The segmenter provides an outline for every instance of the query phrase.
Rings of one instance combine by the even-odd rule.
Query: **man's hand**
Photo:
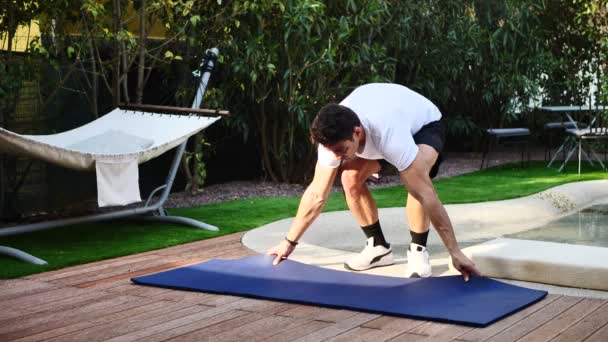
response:
[[[283,259],[287,259],[290,254],[292,253],[295,248],[295,246],[293,246],[289,243],[286,241],[282,241],[276,245],[268,250],[267,253],[269,255],[275,255],[276,257],[274,261],[273,260],[273,265],[278,265],[282,260]]]
[[[471,276],[477,276],[481,275],[480,271],[478,270],[476,266],[461,250],[451,255],[452,261],[453,266],[461,273],[465,281],[469,281]]]

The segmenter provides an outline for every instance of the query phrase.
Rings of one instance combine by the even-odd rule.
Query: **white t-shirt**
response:
[[[362,153],[355,153],[358,157],[371,160],[384,159],[401,171],[410,166],[417,154],[418,148],[414,141],[413,137],[423,126],[441,118],[441,113],[432,102],[421,95],[402,85],[385,83],[373,83],[361,86],[357,88],[343,100],[340,104],[349,108],[355,112],[359,118],[366,135],[365,147]],[[318,154],[318,160],[321,165],[332,168],[338,167],[340,163],[340,158],[319,143]]]

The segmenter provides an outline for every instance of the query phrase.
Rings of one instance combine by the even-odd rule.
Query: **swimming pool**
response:
[[[540,227],[526,231],[507,235],[505,237],[518,239],[535,240],[564,243],[603,247],[608,247],[608,204],[593,205],[578,212],[564,217]]]

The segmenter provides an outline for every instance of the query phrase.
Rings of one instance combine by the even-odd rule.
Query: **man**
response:
[[[453,266],[460,271],[466,282],[471,276],[480,274],[474,263],[465,256],[458,246],[450,220],[434,189],[431,179],[436,175],[444,140],[440,122],[441,114],[435,105],[421,95],[401,85],[376,83],[364,85],[356,89],[339,104],[329,104],[320,110],[311,126],[311,137],[314,143],[318,143],[318,158],[313,179],[302,197],[297,214],[284,240],[270,249],[267,254],[276,255],[275,265],[292,253],[299,239],[321,212],[330,192],[335,177],[340,173],[347,204],[367,238],[367,244],[361,253],[345,263],[347,269],[358,271],[393,264],[393,253],[390,245],[384,238],[378,218],[378,209],[366,185],[366,181],[369,176],[380,171],[379,160],[384,159],[396,167],[408,192],[406,212],[409,221],[412,240],[408,252],[408,267],[405,277],[431,277],[431,269],[426,244],[431,221],[452,257]]]

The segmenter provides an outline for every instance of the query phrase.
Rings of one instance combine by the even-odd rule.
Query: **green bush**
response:
[[[146,0],[150,22],[159,19],[168,30],[167,41],[146,46],[147,69],[164,70],[166,76],[160,88],[173,89],[180,87],[174,102],[187,106],[192,94],[188,71],[198,64],[205,48],[218,45],[221,54],[218,72],[214,76],[214,90],[204,102],[208,105],[230,109],[234,117],[222,121],[227,130],[240,132],[245,140],[254,141],[260,152],[265,173],[273,180],[302,181],[311,175],[315,152],[308,135],[309,124],[320,107],[328,102],[339,101],[358,85],[369,82],[396,82],[407,86],[430,98],[444,114],[449,134],[463,142],[474,142],[483,128],[502,126],[523,118],[531,99],[542,94],[550,104],[579,103],[587,96],[591,79],[599,79],[599,89],[606,89],[606,65],[608,45],[606,0],[515,0],[497,1],[475,0],[343,0],[333,1],[311,0],[259,0],[237,1],[207,0]],[[113,4],[121,4],[123,14],[130,3],[139,8],[144,2],[123,0],[104,3],[55,0],[45,2],[41,9],[44,15],[55,20],[53,47],[47,49],[51,59],[77,57],[99,66],[104,88],[116,88],[108,81],[120,56],[87,55],[96,45],[85,40],[94,37],[110,47],[115,41],[135,62],[134,53],[139,51],[137,39],[123,27],[109,30],[109,22],[119,23],[132,19],[108,20],[107,16],[116,16]],[[90,34],[79,37],[70,36],[60,29],[75,20],[82,20],[80,25],[91,29]],[[44,34],[50,34],[51,27],[43,27]],[[130,63],[133,72],[138,67],[137,63]]]

